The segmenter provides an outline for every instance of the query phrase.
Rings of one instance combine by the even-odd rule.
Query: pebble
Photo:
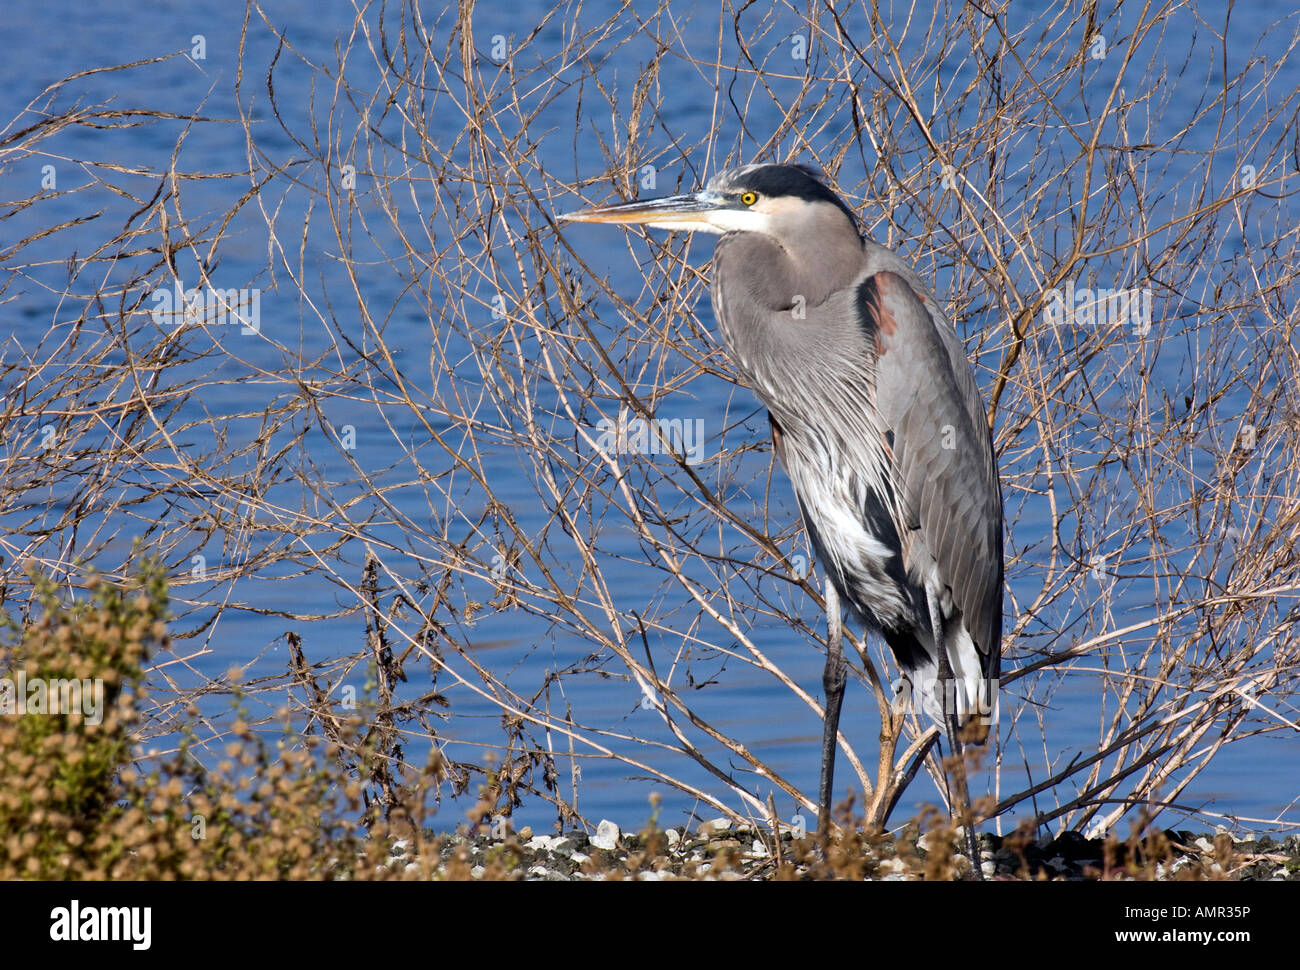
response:
[[[557,836],[547,836],[543,835],[531,838],[523,847],[527,850],[566,855],[571,854],[574,848],[573,842],[568,838]]]
[[[931,851],[931,837],[932,833],[927,832],[919,837],[916,842],[917,848],[928,853]],[[960,854],[960,849],[965,844],[961,841],[960,830],[956,830],[956,834],[952,837],[957,840],[953,843],[953,848],[954,852]]]
[[[608,851],[612,851],[616,848],[620,833],[618,826],[609,820],[603,820],[599,823],[596,834],[591,839],[591,844],[597,848]]]
[[[730,831],[731,827],[730,821],[725,818],[718,818],[700,823],[697,831],[698,835],[703,838],[709,838],[722,833]]]
[[[548,868],[544,866],[537,865],[532,867],[528,870],[528,874],[531,879],[535,881],[539,880],[544,881],[570,881],[569,877],[560,872]]]

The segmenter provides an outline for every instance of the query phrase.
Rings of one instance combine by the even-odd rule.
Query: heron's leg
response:
[[[823,681],[826,698],[822,753],[818,826],[821,839],[830,838],[830,813],[833,790],[834,763],[836,758],[838,727],[846,679],[846,667],[842,646],[841,608],[837,590],[828,578],[825,583],[825,597],[828,625],[828,649]]]
[[[958,720],[957,685],[948,655],[939,608],[933,594],[927,593],[933,635],[938,664],[939,680],[938,685],[942,693],[940,704],[954,765],[952,773],[954,807],[963,824],[967,854],[976,878],[983,881],[982,864],[976,836]]]
[[[949,742],[955,764],[953,769],[954,807],[963,824],[967,851],[976,879],[983,881],[982,862],[975,830],[974,814],[972,809],[962,745],[956,726],[954,718],[949,718],[946,725]]]

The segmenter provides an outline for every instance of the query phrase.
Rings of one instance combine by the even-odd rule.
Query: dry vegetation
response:
[[[962,841],[945,814],[931,809],[890,836],[863,826],[849,804],[840,807],[843,836],[825,847],[787,827],[777,835],[717,818],[694,835],[650,825],[603,846],[577,832],[563,839],[533,839],[531,831],[464,826],[451,838],[434,834],[428,802],[444,779],[441,758],[435,754],[426,769],[385,787],[385,818],[375,818],[365,782],[380,755],[373,730],[386,712],[373,709],[332,725],[330,742],[296,736],[286,710],[282,736],[272,745],[244,720],[239,698],[223,759],[207,772],[187,756],[194,739],[188,726],[178,751],[143,772],[131,766],[133,741],[150,694],[142,684],[146,663],[169,650],[165,581],[148,565],[124,590],[89,575],[87,601],[67,604],[47,578],[32,575],[37,612],[26,625],[10,623],[0,654],[7,676],[55,682],[70,678],[103,683],[102,709],[51,710],[42,716],[0,716],[0,879],[157,880],[188,879],[479,880],[550,879],[740,879],[753,880],[901,878],[946,881],[968,874]],[[1229,879],[1251,866],[1263,866],[1263,876],[1300,871],[1300,851],[1295,860],[1220,836],[1202,852],[1176,843],[1179,836],[1136,824],[1128,841],[1036,840],[1028,822],[1006,839],[983,835],[985,865],[1012,879],[1047,879],[1065,875],[1101,879]],[[495,808],[491,784],[468,815],[472,823]]]
[[[562,7],[511,34],[502,59],[468,3],[427,22],[414,6],[389,1],[340,26],[333,61],[312,60],[253,5],[231,60],[229,112],[205,103],[184,114],[101,93],[164,76],[184,55],[76,74],[40,93],[1,131],[0,304],[14,325],[0,350],[1,604],[17,626],[0,668],[64,669],[72,642],[120,645],[81,657],[123,687],[102,729],[0,715],[0,875],[312,876],[374,870],[357,825],[443,828],[546,801],[562,827],[584,824],[579,766],[600,760],[694,797],[703,813],[771,827],[771,797],[812,809],[811,797],[707,717],[702,698],[750,667],[820,713],[820,701],[762,649],[761,630],[820,645],[817,579],[798,567],[805,544],[747,391],[734,387],[725,415],[700,410],[734,374],[705,320],[707,268],[676,235],[625,243],[643,286],[610,285],[560,233],[552,216],[584,198],[631,197],[689,159],[685,181],[749,159],[814,161],[831,175],[874,237],[911,255],[965,335],[991,410],[1007,508],[1007,614],[1000,741],[985,761],[988,829],[1029,813],[1050,830],[1103,832],[1186,807],[1204,824],[1295,826],[1297,818],[1225,819],[1181,800],[1215,757],[1297,733],[1300,402],[1296,395],[1300,135],[1294,69],[1261,54],[1229,76],[1181,51],[1224,30],[1174,3],[1052,14],[1013,29],[1002,5],[939,5],[930,20],[879,9],[697,12],[689,36],[669,7],[600,24]],[[841,776],[863,793],[859,813],[874,833],[927,729],[911,721],[878,749],[874,737],[842,737]],[[178,286],[261,289],[259,333],[207,319],[160,327],[153,294]],[[706,418],[705,458],[602,448],[599,421],[623,416]],[[1066,325],[1051,319],[1050,292],[1099,287],[1152,292],[1151,327]],[[666,731],[616,727],[574,705],[572,687],[600,678],[645,698]],[[710,131],[745,134],[682,142],[661,77],[691,57]],[[264,656],[221,677],[224,628],[260,616]],[[876,644],[857,642],[857,677],[887,723],[890,671]],[[1092,697],[1087,751],[1052,715],[1058,697]],[[562,645],[548,665],[478,649],[489,637]],[[492,760],[464,708],[500,714]],[[56,589],[102,611],[54,623]],[[139,606],[129,593],[144,557],[162,564]],[[209,149],[242,139],[236,170],[214,168]],[[119,778],[128,736],[157,752]],[[807,61],[791,60],[793,33],[807,42]]]

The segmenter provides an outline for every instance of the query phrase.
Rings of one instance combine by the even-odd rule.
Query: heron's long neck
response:
[[[796,306],[816,306],[824,302],[829,295],[852,284],[862,268],[862,245],[855,233],[850,237],[828,239],[824,237],[802,246],[795,240],[779,241],[757,233],[726,234],[719,242],[714,257],[715,282],[730,303],[738,306],[749,305],[769,311],[780,311]]]
[[[780,388],[805,383],[813,375],[827,343],[843,337],[828,326],[825,302],[850,289],[861,267],[861,248],[857,246],[857,258],[852,261],[832,256],[810,269],[769,237],[751,233],[736,233],[722,237],[715,252],[713,272],[713,299],[715,314],[732,359],[743,377],[770,408]]]

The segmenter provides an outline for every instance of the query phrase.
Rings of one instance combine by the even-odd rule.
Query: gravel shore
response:
[[[837,842],[824,854],[815,838],[785,832],[776,844],[769,834],[719,819],[702,823],[695,832],[673,829],[637,834],[623,833],[612,823],[604,820],[592,835],[576,831],[555,835],[535,835],[529,828],[503,839],[457,834],[429,837],[439,859],[428,874],[434,878],[543,881],[634,880],[781,880],[852,879],[891,881],[970,878],[970,866],[953,831],[886,837],[871,843],[856,835]],[[1086,838],[1076,832],[1031,841],[982,833],[979,837],[983,875],[990,880],[1187,880],[1300,881],[1300,836],[1243,838],[1227,834],[1164,830],[1130,842]],[[396,843],[389,868],[414,878],[423,870],[407,842]]]

